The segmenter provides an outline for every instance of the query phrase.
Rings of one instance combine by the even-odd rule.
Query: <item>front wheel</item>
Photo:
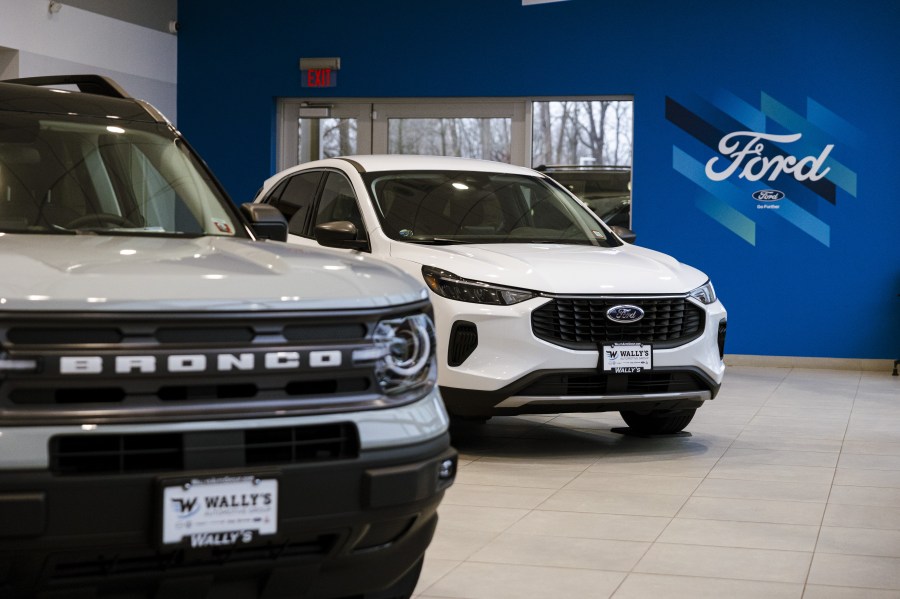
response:
[[[620,415],[629,427],[639,434],[673,434],[681,431],[690,423],[697,409],[689,409],[672,411],[664,410],[656,410],[645,413],[641,413],[630,411],[621,411]]]

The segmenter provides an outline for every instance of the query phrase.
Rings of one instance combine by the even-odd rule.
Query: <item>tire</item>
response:
[[[673,411],[661,410],[655,410],[648,413],[641,413],[629,411],[621,411],[620,415],[629,427],[639,434],[658,435],[676,433],[682,431],[690,422],[696,413],[696,408],[690,409]]]
[[[412,595],[416,587],[423,565],[424,558],[420,558],[416,564],[393,585],[389,588],[381,591],[366,593],[361,599],[409,599]]]

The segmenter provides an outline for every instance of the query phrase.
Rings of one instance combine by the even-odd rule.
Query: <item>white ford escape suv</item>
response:
[[[267,180],[254,201],[276,206],[289,221],[289,241],[308,246],[321,245],[378,256],[425,281],[432,293],[438,342],[439,385],[450,414],[479,419],[502,414],[619,411],[630,428],[649,435],[682,431],[705,400],[714,398],[722,382],[726,313],[706,275],[662,253],[628,244],[565,188],[538,171],[494,162],[444,157],[390,155],[342,157],[311,162],[284,171]]]

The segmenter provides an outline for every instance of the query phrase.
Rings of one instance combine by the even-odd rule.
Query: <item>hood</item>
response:
[[[223,237],[206,237],[191,239],[89,235],[39,235],[0,233],[0,310],[58,310],[121,311],[204,310],[239,311],[332,309],[365,309],[410,303],[426,298],[424,284],[383,263],[361,256],[304,249],[284,244]]]
[[[464,278],[552,294],[662,294],[685,293],[705,283],[708,277],[696,269],[678,262],[668,255],[631,245],[609,248],[578,245],[548,244],[498,244],[430,246],[399,242],[392,244],[391,256],[444,269]]]

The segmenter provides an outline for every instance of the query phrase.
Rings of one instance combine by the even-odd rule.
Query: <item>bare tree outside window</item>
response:
[[[301,118],[298,130],[298,162],[357,154],[357,119],[351,118]],[[309,155],[304,154],[309,151]]]
[[[533,103],[532,165],[613,166],[631,166],[633,117],[632,102],[624,100],[609,101],[539,101]]]
[[[505,118],[391,118],[388,124],[388,152],[392,154],[414,154],[452,156],[510,162],[511,148],[511,119]]]

